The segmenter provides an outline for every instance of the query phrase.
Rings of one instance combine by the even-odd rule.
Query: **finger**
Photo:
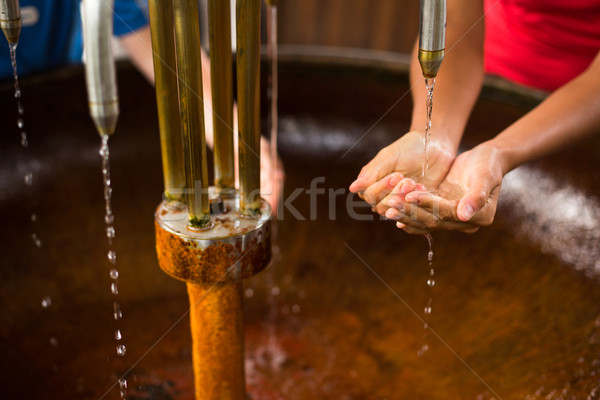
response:
[[[406,213],[395,208],[390,208],[385,212],[385,217],[389,219],[417,229],[426,230],[427,226],[420,220],[414,218],[406,214]]]
[[[452,201],[428,192],[414,191],[405,195],[405,202],[417,205],[435,215],[442,220],[450,220],[459,221],[459,220],[456,214],[456,201]]]
[[[386,147],[379,151],[377,155],[368,163],[362,168],[360,173],[355,181],[350,186],[350,191],[356,193],[363,191],[368,187],[394,171],[394,167],[396,162],[394,153],[390,148]]]
[[[429,231],[424,230],[405,225],[400,222],[396,223],[397,228],[404,230],[407,233],[415,235],[424,235],[429,233]]]
[[[385,214],[389,207],[394,207],[400,209],[403,207],[402,204],[404,200],[404,196],[411,191],[414,190],[417,185],[412,179],[408,178],[403,178],[392,190],[387,196],[380,200],[378,204],[374,207],[374,211],[381,215]]]
[[[479,229],[479,225],[474,223],[460,221],[453,218],[449,220],[441,220],[438,216],[419,206],[409,203],[404,203],[402,212],[395,208],[390,208],[385,215],[388,219],[392,219],[412,228],[428,232],[442,230],[454,230],[469,233],[473,233]]]
[[[366,189],[358,194],[359,196],[370,205],[374,206],[391,193],[392,193],[394,189],[403,178],[402,174],[398,173],[393,173],[371,185]]]
[[[490,182],[488,179],[478,179],[470,186],[467,192],[460,200],[457,209],[457,216],[462,221],[468,221],[479,211],[484,207],[489,197],[491,191]]]

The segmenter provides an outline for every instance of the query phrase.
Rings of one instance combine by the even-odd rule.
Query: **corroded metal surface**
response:
[[[243,325],[242,320],[242,284],[239,282],[231,284],[200,284],[188,283],[187,287],[190,304],[190,321],[193,344],[192,352],[194,369],[196,399],[235,400],[246,400],[244,365]]]
[[[212,229],[205,231],[192,231],[187,228],[185,209],[173,209],[164,203],[160,204],[155,214],[156,246],[159,263],[162,270],[173,277],[188,282],[207,284],[219,282],[236,282],[255,275],[267,266],[271,258],[271,242],[270,209],[267,203],[263,200],[262,214],[257,218],[242,218],[231,208],[236,199],[225,199],[225,206],[230,212],[211,217]]]

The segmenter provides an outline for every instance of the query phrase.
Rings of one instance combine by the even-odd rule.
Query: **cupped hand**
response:
[[[416,131],[410,131],[390,145],[384,148],[367,164],[363,167],[358,177],[350,186],[350,191],[358,194],[361,198],[374,207],[377,212],[383,215],[387,209],[384,204],[377,206],[382,200],[391,193],[401,180],[408,177],[414,180],[420,180],[420,184],[430,187],[436,187],[446,175],[454,158],[454,153],[449,147],[432,138],[429,144],[428,155],[429,165],[425,180],[422,180],[422,169],[424,153],[424,134]]]
[[[486,142],[457,157],[446,177],[440,184],[436,194],[424,191],[414,185],[415,189],[402,196],[389,196],[383,200],[390,208],[385,212],[386,217],[397,221],[397,226],[409,233],[422,234],[437,230],[455,230],[471,233],[476,231],[482,226],[490,225],[494,219],[503,176],[503,161],[499,151],[493,146]],[[411,187],[404,188],[405,193]]]

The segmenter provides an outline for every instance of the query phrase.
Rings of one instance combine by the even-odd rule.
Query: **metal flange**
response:
[[[238,282],[254,275],[266,268],[271,259],[271,210],[269,204],[262,198],[260,212],[256,217],[243,217],[238,213],[239,198],[237,194],[223,198],[222,214],[211,214],[211,229],[200,231],[190,229],[187,220],[187,211],[185,206],[179,207],[162,202],[158,207],[155,214],[156,238],[156,245],[159,264],[163,271],[174,278],[187,282],[205,284]]]

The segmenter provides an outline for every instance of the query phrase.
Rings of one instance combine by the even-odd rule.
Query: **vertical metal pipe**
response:
[[[0,0],[0,26],[9,44],[16,44],[18,43],[21,27],[21,21],[19,0]]]
[[[446,0],[421,0],[420,5],[420,24],[419,47],[418,58],[425,78],[432,78],[436,77],[444,57],[445,47],[446,19]]]
[[[260,20],[261,4],[260,0],[237,0],[237,94],[238,106],[239,140],[240,211],[243,215],[250,216],[256,215],[260,208],[260,67]]]
[[[180,113],[184,142],[185,181],[187,193],[188,217],[191,228],[202,229],[208,228],[210,223],[208,189],[208,177],[204,125],[204,114],[202,100],[202,88],[198,4],[197,0],[173,0],[176,51],[177,69],[179,77],[179,97]]]
[[[193,358],[195,377],[195,384],[196,400],[246,400],[244,369],[243,325],[242,321],[242,283],[218,283],[210,285],[206,284],[186,283],[190,302],[190,320],[193,343]]]
[[[113,10],[114,0],[82,0],[84,39],[85,65],[88,99],[91,116],[100,134],[107,135],[114,133],[119,113],[119,104],[117,91],[115,67],[112,51],[111,41],[113,34]]]
[[[230,8],[230,2],[225,0],[208,0],[208,18],[211,74],[213,122],[214,132],[214,146],[215,186],[225,192],[234,190],[235,186],[234,161],[233,100],[233,89]]]
[[[171,0],[149,0],[149,13],[151,29],[156,96],[157,102],[163,170],[165,189],[164,197],[167,202],[175,200],[182,200],[183,189],[185,185],[183,157],[183,140],[179,114],[177,79],[177,71],[175,53],[173,27],[173,9]]]

